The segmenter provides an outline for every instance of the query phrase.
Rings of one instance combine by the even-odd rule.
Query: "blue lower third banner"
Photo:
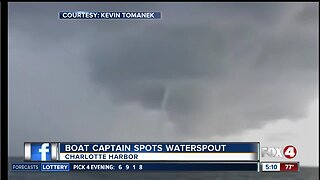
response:
[[[151,161],[180,161],[189,162],[191,161],[196,162],[203,161],[210,162],[215,161],[226,162],[224,161],[233,162],[259,162],[259,143],[255,142],[245,142],[241,143],[223,142],[167,142],[163,143],[159,142],[118,143],[110,142],[101,143],[95,142],[65,143],[58,143],[59,148],[57,151],[59,152],[58,161],[75,161],[73,162],[82,161],[138,161],[142,162]]]
[[[201,162],[259,162],[259,142],[244,142],[240,143],[232,142],[156,142],[132,142],[128,143],[124,142],[76,142],[64,142],[60,143],[52,142],[25,142],[25,155],[24,160],[27,161],[64,162],[84,162],[89,161],[93,162],[100,161],[117,162],[115,161],[128,162],[149,162],[153,161],[164,162]]]
[[[222,162],[218,163],[205,163],[177,162],[171,163],[167,163],[16,163],[11,165],[11,170],[20,172],[23,171],[54,172],[65,172],[74,171],[78,172],[85,171],[123,171],[121,172],[130,171],[135,171],[139,172],[144,171],[247,171],[258,172],[258,163],[252,163],[247,162],[243,163],[238,162],[236,163]]]

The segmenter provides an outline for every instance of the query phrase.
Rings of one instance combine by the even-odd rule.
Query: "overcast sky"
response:
[[[111,3],[9,3],[9,155],[23,155],[23,142],[28,141],[216,141],[260,141],[262,146],[276,145],[283,146],[290,144],[297,146],[299,152],[297,157],[303,165],[318,166],[318,135],[319,53],[318,4],[312,3]],[[58,20],[58,12],[75,10],[98,11],[162,11],[162,20]]]

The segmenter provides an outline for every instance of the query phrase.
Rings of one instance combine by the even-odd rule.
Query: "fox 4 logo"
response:
[[[297,153],[297,149],[293,146],[291,145],[289,145],[283,148],[283,149],[279,147],[262,147],[261,150],[261,156],[264,157],[268,156],[269,157],[277,158],[281,158],[285,157],[289,159],[296,157]]]

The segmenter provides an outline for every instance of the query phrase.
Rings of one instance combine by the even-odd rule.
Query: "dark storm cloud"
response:
[[[154,125],[152,112],[165,111],[168,116],[161,121],[172,123],[177,137],[208,137],[214,135],[224,135],[259,127],[282,118],[294,120],[305,116],[308,103],[316,97],[318,62],[318,8],[316,4],[260,3],[251,4],[243,3],[206,3],[202,4],[194,3],[182,4],[178,3],[166,4],[157,3],[143,4],[68,4],[36,4],[31,5],[17,4],[10,8],[11,15],[10,32],[19,34],[23,37],[31,37],[27,40],[33,46],[40,49],[39,55],[27,56],[31,59],[45,59],[47,53],[54,52],[53,57],[58,56],[60,64],[72,64],[77,57],[85,58],[84,68],[76,71],[77,65],[69,72],[67,68],[59,68],[58,75],[68,91],[61,91],[61,101],[67,101],[67,105],[63,104],[52,114],[59,114],[60,120],[74,117],[78,113],[82,123],[88,122],[85,117],[98,124],[99,128],[88,124],[82,126],[92,126],[92,130],[102,136],[109,132],[116,133],[115,129],[124,128],[129,132],[134,127],[142,133],[141,137],[149,136],[158,127]],[[163,19],[154,21],[57,21],[57,12],[66,10],[119,11],[160,10],[163,14]],[[129,113],[130,121],[125,118],[117,124],[113,121],[118,117],[117,113],[127,112],[127,107],[137,103],[141,109]],[[101,89],[112,99],[112,103],[105,103],[97,93]],[[44,77],[50,76],[45,69],[56,66],[48,66],[41,70],[41,61],[36,62]],[[90,77],[91,82],[79,81],[83,76]],[[78,73],[82,75],[68,81],[68,77]],[[80,90],[93,85],[96,90]],[[47,98],[47,102],[56,102],[55,97]],[[68,89],[71,84],[79,90]],[[102,128],[104,124],[108,125],[106,132]],[[47,84],[57,83],[51,79]],[[42,121],[34,118],[34,122]],[[23,40],[16,38],[18,42]],[[143,114],[147,114],[145,120]]]
[[[116,100],[127,102],[138,102],[147,109],[160,108],[166,87],[170,88],[168,101],[165,108],[168,113],[169,121],[174,122],[175,127],[186,135],[230,134],[241,130],[258,127],[277,119],[288,118],[292,120],[303,117],[306,111],[305,106],[315,97],[316,79],[318,61],[317,47],[318,49],[317,32],[313,24],[306,24],[306,17],[311,23],[316,21],[317,8],[313,5],[308,5],[304,8],[298,9],[294,6],[283,7],[272,4],[264,5],[242,5],[224,8],[228,10],[237,9],[222,15],[216,12],[199,12],[192,15],[201,22],[195,20],[147,25],[141,28],[131,27],[132,32],[121,34],[109,43],[104,38],[100,38],[88,56],[93,69],[92,74],[97,83],[102,84],[109,90]],[[232,18],[236,15],[244,15],[252,18]],[[211,23],[202,22],[206,18],[212,18]],[[176,12],[186,15],[186,11],[182,9]],[[114,44],[110,47],[103,48],[103,44]],[[305,9],[312,12],[306,15]]]

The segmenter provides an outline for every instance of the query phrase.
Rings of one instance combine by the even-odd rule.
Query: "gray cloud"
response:
[[[157,140],[161,134],[159,128],[165,134],[170,134],[170,140],[198,137],[206,138],[215,135],[226,135],[261,127],[278,119],[285,118],[293,121],[306,115],[306,106],[317,97],[318,81],[318,5],[298,3],[260,3],[252,4],[218,3],[208,4],[188,3],[184,4],[176,3],[111,4],[87,3],[73,4],[10,3],[9,33],[10,77],[10,129],[20,133],[10,135],[10,142],[21,142],[29,140],[85,141],[128,140]],[[132,10],[161,10],[164,19],[155,21],[62,21],[57,19],[58,12],[65,10],[123,11]],[[34,130],[34,126],[41,123],[42,129]],[[82,131],[93,132],[85,134],[77,134]],[[167,130],[163,124],[170,124]],[[167,116],[162,116],[163,111]]]
[[[147,109],[160,109],[165,87],[170,87],[170,93],[166,108],[170,121],[174,122],[175,128],[185,135],[195,136],[199,135],[206,136],[213,134],[230,134],[245,129],[259,127],[271,121],[283,118],[288,118],[292,120],[303,117],[306,111],[305,106],[316,97],[316,76],[318,61],[317,49],[318,45],[316,29],[312,29],[315,24],[306,23],[304,16],[311,22],[315,22],[317,18],[314,12],[307,16],[305,10],[317,12],[316,6],[308,5],[300,11],[290,6],[283,9],[274,8],[272,12],[268,10],[277,5],[250,5],[237,5],[237,10],[255,19],[245,19],[235,22],[227,17],[218,14],[205,12],[204,15],[196,15],[200,22],[194,21],[153,24],[142,27],[132,26],[129,33],[122,33],[115,37],[111,47],[103,47],[103,44],[109,44],[107,38],[100,38],[88,54],[89,64],[91,65],[93,78],[97,83],[106,87],[116,100],[124,102],[138,102]],[[200,20],[213,17],[212,24],[205,23]],[[229,16],[235,15],[233,11]],[[180,13],[186,13],[181,9]],[[228,20],[232,21],[226,24]]]

